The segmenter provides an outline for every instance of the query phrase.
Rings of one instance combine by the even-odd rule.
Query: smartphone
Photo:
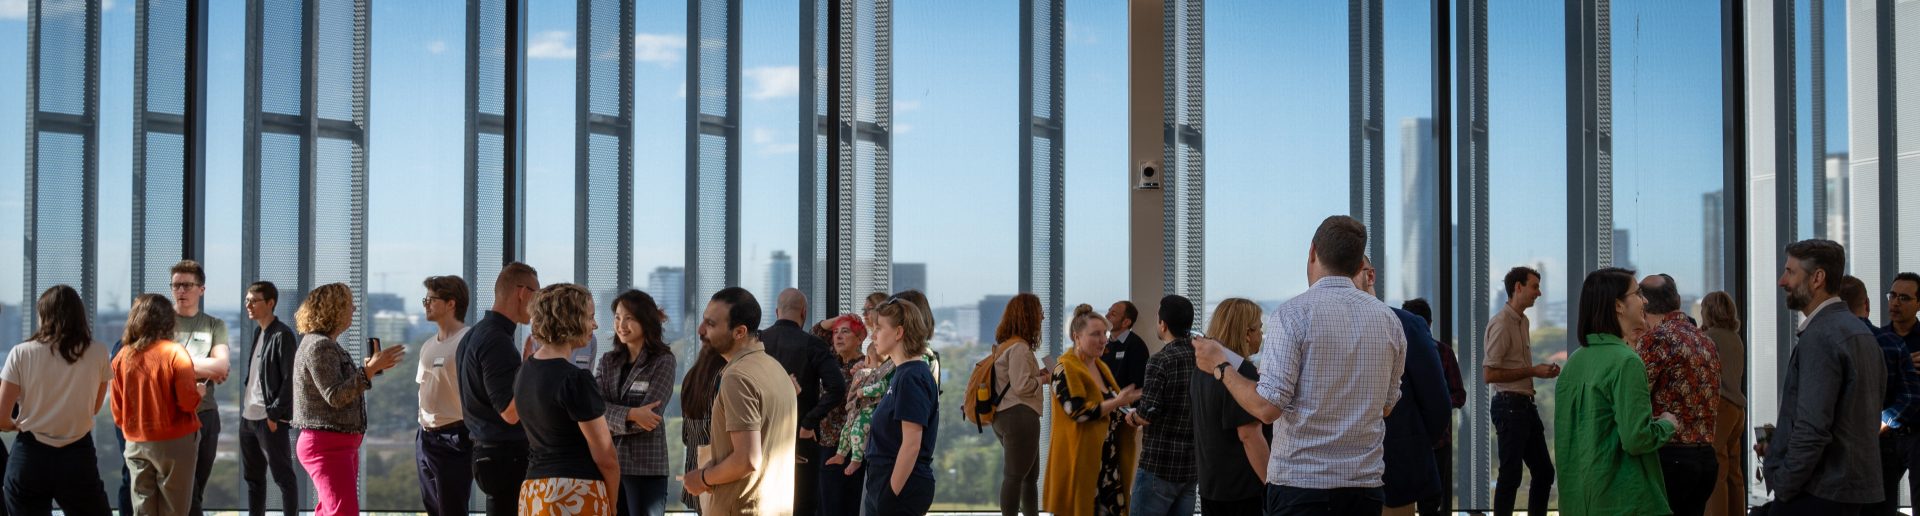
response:
[[[381,341],[378,337],[367,339],[367,348],[365,354],[366,357],[371,357],[381,352]],[[383,371],[375,372],[375,376],[379,376],[383,374],[384,370]]]

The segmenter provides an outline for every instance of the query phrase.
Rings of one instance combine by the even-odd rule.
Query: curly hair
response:
[[[543,288],[538,291],[530,305],[530,324],[532,337],[543,345],[572,349],[582,343],[590,334],[589,322],[594,316],[593,298],[584,287],[569,283],[557,283]]]
[[[343,283],[336,282],[320,286],[310,292],[295,314],[298,331],[305,334],[318,334],[330,337],[344,332],[352,326],[353,294],[349,287]]]
[[[1031,346],[1039,344],[1044,316],[1042,305],[1038,297],[1031,293],[1022,293],[1009,300],[995,332],[995,342],[1007,342],[1016,338],[1023,340]]]

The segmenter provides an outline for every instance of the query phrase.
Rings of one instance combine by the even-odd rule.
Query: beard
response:
[[[1811,303],[1811,291],[1804,284],[1791,287],[1781,287],[1786,295],[1786,299],[1787,307],[1791,310],[1801,311],[1807,309]]]

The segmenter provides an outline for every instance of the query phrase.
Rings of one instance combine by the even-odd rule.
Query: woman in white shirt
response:
[[[99,412],[111,377],[109,350],[93,341],[85,305],[76,290],[66,285],[57,285],[44,292],[37,302],[38,326],[30,339],[9,351],[4,367],[0,367],[0,430],[20,432],[7,462],[4,486],[6,510],[12,514],[50,514],[55,502],[66,515],[107,515],[110,509],[96,465],[96,451],[90,434],[94,415]],[[19,417],[9,417],[16,405]]]

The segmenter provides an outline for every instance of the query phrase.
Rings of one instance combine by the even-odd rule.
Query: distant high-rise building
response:
[[[380,292],[366,294],[367,306],[362,308],[372,313],[377,314],[382,311],[391,311],[405,313],[407,304],[397,294]]]
[[[27,336],[23,332],[24,315],[20,305],[6,304],[0,304],[0,345],[8,345],[25,341]],[[112,337],[106,337],[96,329],[96,340],[111,342]],[[96,314],[96,328],[99,324],[99,320],[107,318],[107,313]],[[125,320],[124,313],[120,319]]]
[[[978,322],[978,333],[983,340],[991,340],[999,324],[1006,307],[1014,296],[1008,295],[987,295],[977,304]],[[1045,340],[1044,333],[1041,340]]]
[[[1826,238],[1836,242],[1849,249],[1850,203],[1849,192],[1850,180],[1849,157],[1848,153],[1831,153],[1826,156],[1823,173],[1826,184],[1825,192],[1826,198],[1824,220],[1815,223],[1825,225]]]
[[[1725,290],[1725,265],[1724,190],[1716,190],[1702,195],[1703,231],[1703,276],[1705,293]]]
[[[1438,264],[1438,219],[1435,210],[1437,192],[1435,183],[1437,170],[1432,120],[1428,118],[1409,117],[1401,121],[1403,189],[1402,202],[1403,231],[1401,255],[1403,263],[1397,274],[1401,300],[1424,298],[1435,302],[1440,275],[1434,269]]]
[[[925,263],[909,263],[895,262],[891,264],[892,286],[894,292],[909,290],[917,290],[927,294],[927,267]]]
[[[685,294],[686,284],[685,268],[680,267],[658,267],[648,275],[648,292],[667,315],[668,321],[664,328],[664,337],[670,341],[677,340],[688,334],[687,330],[693,326],[686,316],[686,308],[688,301]]]
[[[977,306],[964,306],[958,308],[954,311],[953,320],[960,339],[964,342],[982,342],[994,338],[992,334],[983,335],[979,333],[980,325],[980,312]]]
[[[782,291],[794,287],[793,266],[793,258],[784,251],[777,250],[772,253],[767,267],[765,296],[771,297],[776,296]]]
[[[1612,266],[1627,269],[1635,269],[1632,258],[1630,240],[1630,230],[1617,228],[1612,230]]]
[[[401,345],[407,342],[409,330],[412,323],[409,316],[404,312],[392,310],[382,310],[374,313],[372,317],[372,329],[370,336],[381,339],[384,346]],[[349,351],[357,351],[350,348]]]

